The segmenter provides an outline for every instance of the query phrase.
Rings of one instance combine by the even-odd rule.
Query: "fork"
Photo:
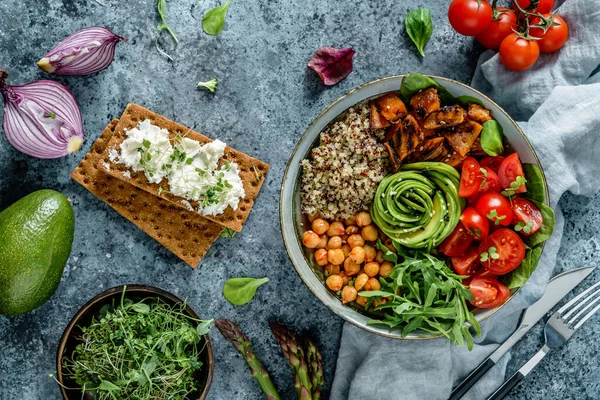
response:
[[[567,303],[552,315],[546,324],[544,329],[545,339],[545,344],[536,354],[489,397],[488,400],[498,400],[503,398],[522,380],[523,380],[551,349],[555,349],[561,346],[588,320],[600,309],[600,304],[596,305],[600,300],[600,289],[595,289],[600,286],[600,282],[598,282],[590,287]],[[588,310],[595,305],[594,309]]]

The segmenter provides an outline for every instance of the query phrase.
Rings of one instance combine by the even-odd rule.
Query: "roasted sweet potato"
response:
[[[393,93],[390,93],[385,95],[374,100],[377,107],[380,115],[392,124],[397,122],[401,120],[408,112],[406,107],[404,103],[399,96]]]
[[[409,162],[430,161],[436,161],[442,158],[444,153],[447,152],[444,147],[444,137],[435,137],[437,138],[428,139],[419,144],[419,145],[414,151],[409,154],[408,160]]]
[[[464,123],[450,129],[444,130],[443,135],[454,150],[462,156],[466,156],[469,151],[478,137],[482,129],[482,125],[474,121],[467,120]]]
[[[381,116],[376,106],[372,101],[369,106],[370,108],[370,128],[374,130],[382,129],[387,127],[390,126],[390,122]]]
[[[395,151],[390,145],[389,143],[384,143],[383,145],[388,153],[389,157],[390,164],[394,173],[398,171],[399,170],[402,163],[399,159],[398,156]]]
[[[402,128],[403,123],[399,123],[401,129],[398,130],[396,135],[393,136],[391,142],[390,142],[392,146],[396,152],[398,157],[400,161],[403,161],[408,155],[411,149],[410,144],[410,135],[403,133]]]
[[[412,115],[418,123],[424,137],[428,137],[437,136],[438,132],[434,130],[425,128],[424,125],[425,120],[424,119],[419,117],[414,110],[413,110],[409,112],[409,115]]]
[[[464,122],[466,113],[463,108],[458,105],[452,105],[443,107],[436,111],[430,114],[425,121],[424,126],[427,129],[435,129],[446,128],[456,126],[461,124]]]
[[[475,157],[485,157],[489,155],[484,151],[482,147],[481,148],[480,138],[477,138],[474,142],[468,154],[469,155]]]
[[[466,157],[461,155],[454,150],[450,148],[448,155],[443,160],[443,162],[455,168],[458,168]]]
[[[478,104],[474,103],[468,103],[468,110],[467,114],[468,118],[481,124],[487,121],[492,119],[490,110]]]
[[[402,134],[408,136],[409,139],[408,142],[409,151],[414,149],[424,140],[424,136],[420,129],[419,125],[415,118],[411,115],[407,115],[402,121],[401,130]]]
[[[415,111],[416,115],[420,118],[424,118],[431,113],[438,110],[440,107],[440,98],[438,94],[437,89],[433,88],[428,88],[412,96],[410,100],[411,105]]]
[[[385,135],[383,141],[385,143],[392,141],[393,138],[398,134],[401,127],[401,123],[399,122],[400,123],[393,124],[386,128]]]

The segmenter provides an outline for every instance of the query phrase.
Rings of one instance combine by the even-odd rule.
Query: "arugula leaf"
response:
[[[405,28],[407,33],[415,45],[420,54],[424,57],[424,48],[430,38],[433,31],[433,25],[430,10],[426,8],[420,8],[410,12],[405,19]]]
[[[202,23],[202,28],[204,32],[210,35],[215,36],[219,34],[222,30],[224,26],[225,22],[225,18],[230,4],[229,0],[222,5],[214,8],[206,12],[203,18]]]
[[[502,154],[504,150],[503,143],[503,130],[501,125],[497,121],[493,120],[488,120],[483,124],[483,128],[480,135],[481,145],[482,149],[490,156],[498,156]]]
[[[527,163],[522,165],[524,174],[527,182],[527,190],[526,197],[530,199],[535,200],[539,202],[544,202],[546,193],[544,183],[540,169],[536,165]]]
[[[472,96],[465,95],[456,97],[456,102],[464,108],[468,108],[468,104],[470,103],[474,103],[479,105],[483,107],[485,107],[484,103],[478,98]]]
[[[552,235],[554,229],[555,221],[554,211],[549,207],[545,204],[536,200],[530,199],[531,202],[535,204],[540,211],[542,215],[543,219],[542,225],[539,230],[524,239],[525,243],[532,248],[545,241]]]
[[[455,104],[456,100],[450,92],[431,78],[418,73],[410,73],[404,77],[402,81],[400,90],[403,98],[406,102],[410,102],[412,96],[422,90],[432,87],[437,88],[442,104],[447,105]]]

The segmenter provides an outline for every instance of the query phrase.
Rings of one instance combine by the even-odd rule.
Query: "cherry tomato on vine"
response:
[[[454,269],[458,274],[472,277],[477,271],[480,266],[479,261],[480,256],[479,251],[477,246],[470,246],[464,253],[458,256],[451,257],[451,261]]]
[[[496,225],[509,226],[513,220],[513,213],[511,205],[507,198],[496,192],[489,192],[482,195],[477,202],[475,206],[476,211],[482,216],[488,219]]]
[[[538,27],[532,27],[530,30],[530,35],[542,39],[537,41],[539,48],[542,53],[551,53],[556,51],[563,47],[568,37],[569,31],[567,24],[560,16],[549,14],[542,15],[553,23],[558,24],[549,27],[545,33],[543,29]],[[542,20],[538,17],[532,20],[532,24],[539,24]]]
[[[477,275],[470,282],[469,287],[472,294],[473,294],[474,300],[469,302],[474,306],[480,308],[494,308],[504,303],[510,296],[510,291],[506,286],[491,276]]]
[[[448,11],[448,18],[451,25],[458,33],[467,36],[475,36],[483,32],[489,26],[492,21],[492,6],[485,0],[453,0],[450,5]]]
[[[517,18],[515,12],[507,8],[500,7],[492,14],[494,15],[491,23],[484,31],[476,36],[476,38],[485,48],[498,50],[502,41],[517,28]]]
[[[489,232],[489,223],[486,217],[481,215],[476,211],[474,207],[467,207],[461,215],[460,220],[468,232],[472,235],[474,239],[479,241],[484,239],[488,236]]]
[[[484,176],[477,161],[471,157],[467,157],[463,160],[461,172],[461,177],[459,189],[459,197],[466,198],[472,196],[477,192],[484,180]]]
[[[517,180],[518,177],[524,177],[523,168],[517,153],[515,152],[507,157],[502,163],[499,168],[498,173],[500,184],[503,189],[507,189],[511,188],[511,184],[518,181]],[[523,193],[527,191],[526,184],[523,184],[514,191],[514,193]]]
[[[440,244],[439,249],[442,253],[450,257],[458,256],[464,253],[473,241],[473,237],[469,234],[460,221],[453,232]]]
[[[532,10],[528,10],[531,5],[532,1],[528,0],[514,0],[522,9],[526,11],[533,12],[542,13],[542,14],[551,12],[554,5],[554,0],[539,0],[537,7],[533,7]],[[517,7],[513,3],[513,7],[516,13]]]
[[[539,57],[540,51],[538,44],[535,40],[528,40],[520,36],[520,34],[513,32],[502,41],[499,51],[501,62],[509,69],[515,71],[523,71],[533,66]]]
[[[514,216],[515,230],[517,230],[524,235],[528,236],[534,233],[540,229],[543,223],[543,216],[539,210],[532,202],[522,198],[514,198],[512,201],[512,207]]]
[[[519,266],[524,258],[526,249],[523,241],[517,233],[507,228],[503,228],[496,231],[489,235],[487,239],[481,242],[479,247],[480,257],[480,261],[485,269],[493,274],[500,275],[510,272]]]
[[[505,157],[501,156],[489,156],[479,161],[481,167],[487,167],[494,171],[497,175],[497,173],[502,162],[504,161]]]

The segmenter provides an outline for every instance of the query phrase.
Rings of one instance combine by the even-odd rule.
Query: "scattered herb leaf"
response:
[[[202,28],[204,32],[210,35],[215,36],[219,34],[222,30],[224,26],[225,22],[225,18],[230,4],[229,0],[222,5],[214,8],[206,12],[203,18],[202,23]]]
[[[251,301],[255,294],[258,287],[270,280],[266,277],[261,279],[247,277],[245,278],[232,278],[227,281],[226,282],[223,288],[223,294],[226,300],[235,305],[243,305]]]
[[[160,21],[157,26],[158,32],[155,40],[155,44],[158,51],[172,61],[174,59],[163,50],[161,48],[158,41],[163,30],[167,31],[176,43],[179,43],[178,39],[167,23],[165,19],[166,9],[166,0],[158,0],[157,6],[158,16],[159,14]]]
[[[420,54],[424,57],[424,48],[430,38],[433,31],[433,25],[430,10],[426,8],[422,8],[411,11],[405,19],[405,28],[407,33],[417,48]]]
[[[233,238],[237,232],[234,230],[230,228],[226,228],[221,232],[220,237],[225,238]]]
[[[355,52],[352,48],[339,49],[328,47],[320,47],[314,54],[308,63],[308,67],[316,73],[325,85],[331,86],[336,84],[348,76],[352,72],[353,68],[352,60]]]
[[[211,80],[206,82],[199,82],[197,85],[197,87],[202,87],[208,90],[212,93],[213,93],[216,91],[217,85],[217,79],[215,78]]]

